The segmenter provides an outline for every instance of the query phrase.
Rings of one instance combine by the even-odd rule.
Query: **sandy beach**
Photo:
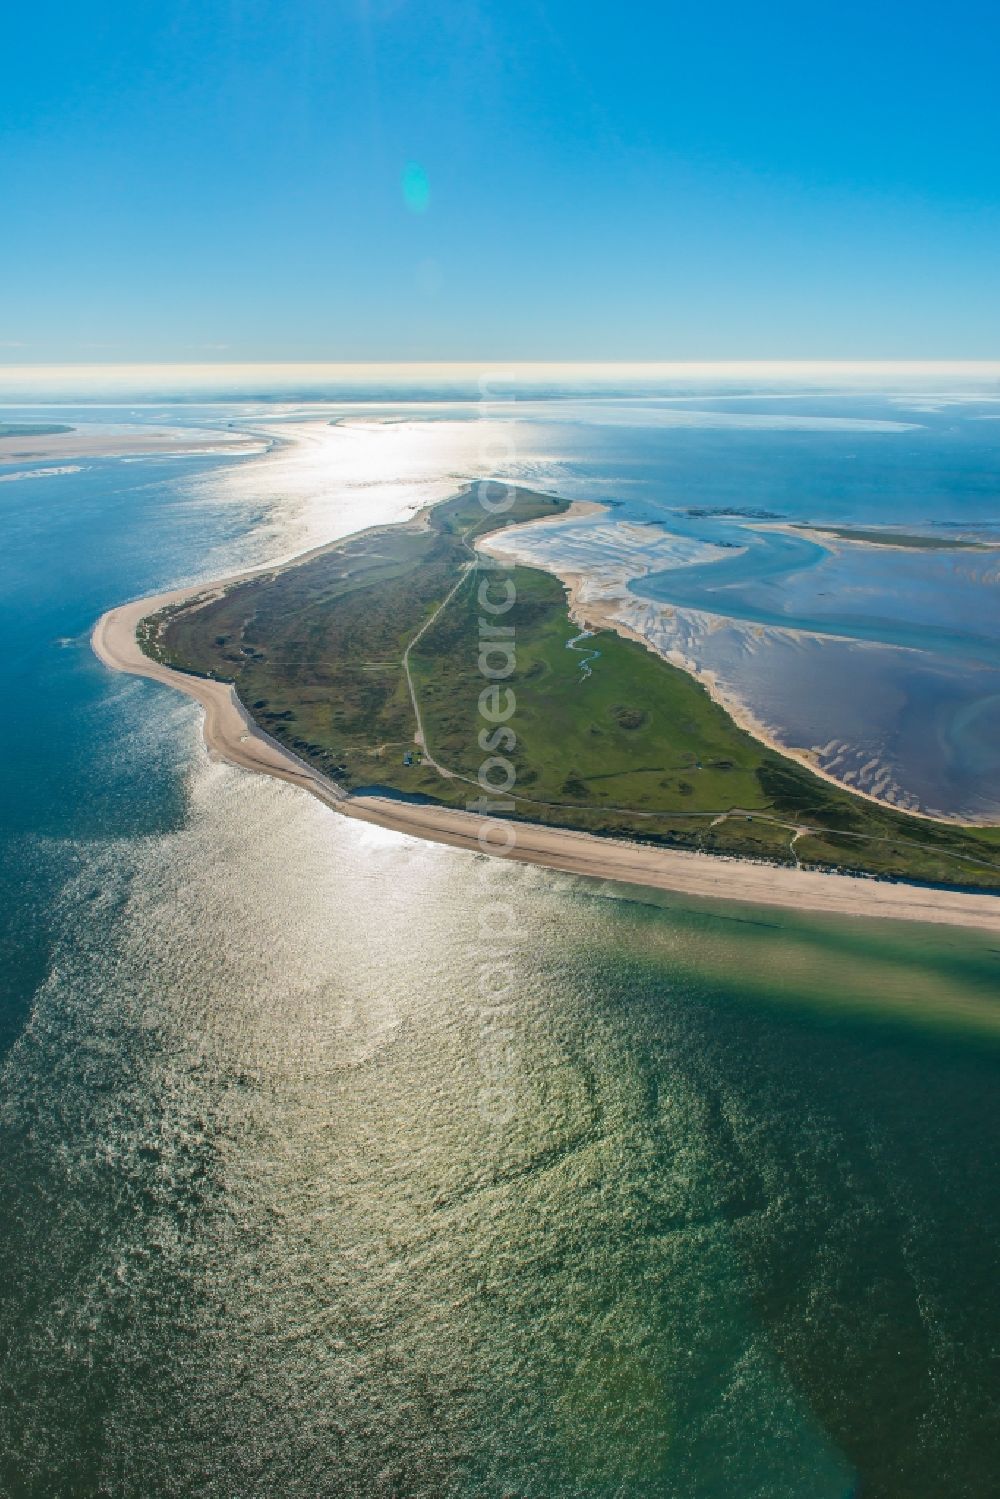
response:
[[[99,432],[73,429],[66,432],[0,436],[0,462],[151,456],[190,456],[216,452],[240,454],[263,452],[268,446],[268,439],[253,436],[244,431],[151,428],[147,431],[133,429],[127,432]]]
[[[874,917],[973,927],[1000,933],[1000,899],[992,895],[939,890],[835,874],[754,863],[693,852],[667,850],[526,823],[505,824],[491,819],[495,844],[503,845],[505,826],[511,828],[515,841],[506,857],[578,875],[633,884],[690,895],[858,917]],[[144,655],[135,633],[142,618],[160,609],[235,582],[242,573],[211,584],[200,584],[117,606],[99,618],[91,639],[96,654],[108,668],[162,682],[196,700],[204,710],[204,736],[210,751],[235,766],[280,778],[308,792],[339,813],[407,834],[483,855],[480,837],[485,821],[480,815],[448,808],[411,804],[388,798],[348,795],[254,725],[231,685],[177,672]]]

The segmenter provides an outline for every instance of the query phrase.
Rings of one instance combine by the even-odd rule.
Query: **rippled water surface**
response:
[[[310,459],[95,462],[79,474],[4,486],[6,687],[17,712],[5,728],[2,1169],[3,1491],[12,1495],[617,1496],[934,1499],[990,1493],[998,1460],[997,1159],[1000,952],[976,933],[817,919],[650,895],[453,852],[343,821],[297,791],[208,761],[194,708],[160,687],[105,674],[85,644],[93,616],[121,597],[405,513],[453,479],[473,453],[467,429],[445,422],[386,453],[377,428],[350,435],[350,461],[320,432]]]

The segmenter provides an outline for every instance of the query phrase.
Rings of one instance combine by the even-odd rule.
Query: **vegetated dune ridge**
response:
[[[308,792],[343,815],[467,851],[507,857],[573,874],[646,886],[690,895],[850,916],[942,923],[1000,932],[1000,898],[992,895],[930,888],[903,883],[757,863],[710,854],[664,849],[558,828],[486,818],[475,813],[375,796],[349,794],[257,727],[230,684],[177,671],[151,659],[141,650],[136,633],[141,620],[161,609],[228,586],[253,574],[248,572],[127,603],[109,610],[98,620],[91,638],[96,655],[109,668],[161,682],[196,700],[204,710],[204,736],[210,751],[233,765],[278,777]],[[296,562],[330,549],[320,546]],[[405,525],[422,524],[420,516]]]

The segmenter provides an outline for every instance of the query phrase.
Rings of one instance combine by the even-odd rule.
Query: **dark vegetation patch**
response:
[[[758,767],[756,774],[762,790],[777,811],[792,818],[829,828],[844,830],[863,830],[864,818],[861,808],[866,805],[858,799],[858,803],[792,762],[769,757]]]
[[[72,432],[74,428],[68,425],[55,423],[8,423],[0,422],[0,438],[16,438],[37,437],[63,434]]]
[[[647,720],[648,715],[639,708],[622,705],[616,705],[612,710],[612,715],[619,726],[626,730],[635,730],[641,727]]]

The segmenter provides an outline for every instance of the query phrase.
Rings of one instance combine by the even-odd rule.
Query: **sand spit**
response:
[[[0,463],[63,459],[202,455],[215,453],[244,455],[264,452],[270,443],[268,439],[237,430],[192,429],[133,429],[127,432],[103,432],[80,428],[61,433],[13,436],[0,436]]]

